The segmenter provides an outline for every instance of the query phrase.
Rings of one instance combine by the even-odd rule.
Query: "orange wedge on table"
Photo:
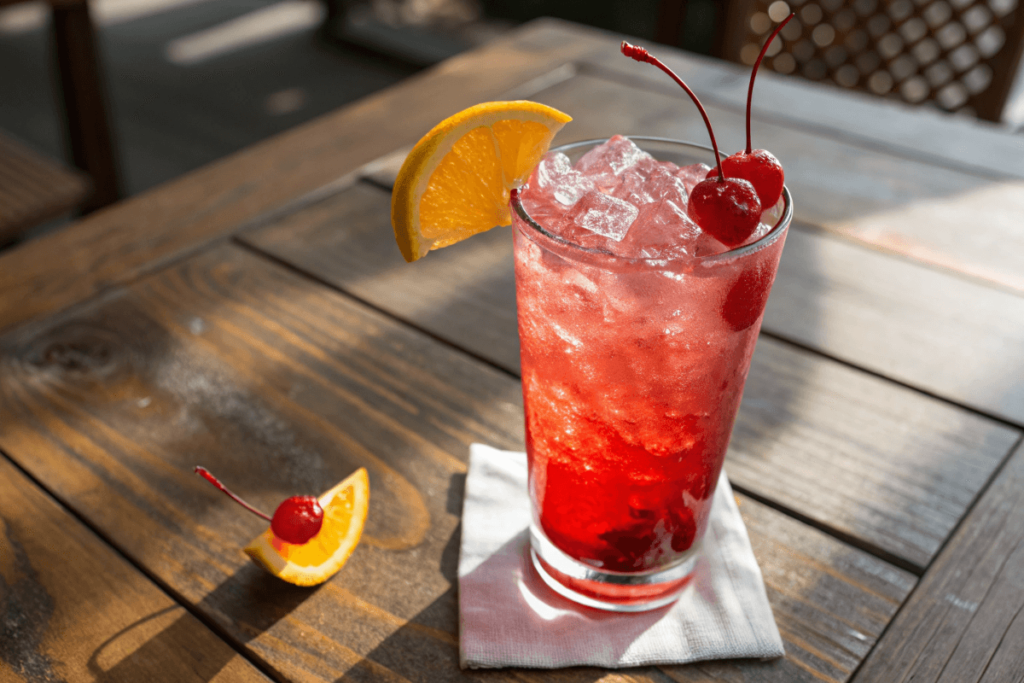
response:
[[[304,544],[291,544],[278,539],[269,528],[250,543],[244,550],[254,561],[272,574],[288,582],[302,586],[313,586],[324,582],[340,570],[359,542],[367,514],[369,498],[369,480],[366,468],[361,468],[318,498],[324,513],[322,527],[316,535]]]
[[[531,101],[506,101],[479,104],[462,111],[443,121],[419,141],[408,156],[396,179],[392,197],[392,222],[397,242],[406,262],[417,260],[430,250],[444,247],[491,228],[511,224],[508,202],[510,190],[525,183],[557,133],[571,118],[558,110]]]

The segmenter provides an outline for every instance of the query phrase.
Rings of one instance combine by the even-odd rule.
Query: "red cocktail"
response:
[[[613,610],[648,609],[674,600],[693,570],[768,296],[793,211],[787,191],[774,209],[764,212],[760,228],[740,246],[730,249],[699,229],[686,214],[687,195],[706,174],[714,155],[704,148],[667,140],[616,137],[600,150],[593,141],[553,150],[536,170],[528,186],[512,198],[519,328],[533,518],[532,539],[535,565],[551,587],[579,602]]]

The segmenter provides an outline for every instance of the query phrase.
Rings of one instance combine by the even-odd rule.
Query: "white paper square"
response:
[[[714,659],[783,657],[784,647],[769,605],[762,578],[727,477],[723,471],[716,490],[714,506],[694,579],[674,604],[644,613],[611,613],[578,605],[553,592],[536,573],[529,558],[529,500],[526,488],[527,470],[525,454],[498,450],[479,444],[472,444],[464,500],[459,568],[460,660],[463,668],[490,668],[512,666],[547,668],[590,665],[614,668],[658,664],[677,664]]]

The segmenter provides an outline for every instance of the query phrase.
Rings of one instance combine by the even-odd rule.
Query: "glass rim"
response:
[[[761,250],[771,244],[787,229],[793,218],[793,204],[788,188],[784,185],[782,195],[784,202],[783,211],[775,225],[763,236],[753,243],[733,248],[723,252],[702,256],[688,256],[684,258],[659,259],[622,256],[603,249],[583,246],[560,237],[548,231],[531,217],[523,205],[518,189],[511,194],[511,205],[516,214],[530,227],[555,243],[583,253],[611,259],[616,262],[627,263],[662,264],[689,262],[705,265],[727,262]],[[714,157],[714,149],[708,146],[676,139],[651,136],[625,135],[631,141],[663,143],[688,147],[705,151]],[[590,139],[566,144],[549,150],[549,153],[570,151],[585,146],[595,146],[606,142],[607,138],[602,139]]]

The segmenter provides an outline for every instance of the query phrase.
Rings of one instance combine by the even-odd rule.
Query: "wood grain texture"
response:
[[[790,234],[765,316],[764,329],[897,380],[1018,424],[1024,424],[1024,298],[820,234],[797,230]]]
[[[368,308],[237,247],[223,246],[50,321],[21,328],[0,340],[0,425],[0,446],[131,556],[231,635],[237,644],[287,681],[375,680],[404,681],[547,679],[539,672],[459,672],[455,582],[465,458],[471,441],[521,449],[522,419],[519,382]],[[845,680],[914,584],[913,576],[746,498],[742,507],[773,595],[776,617],[787,638],[788,658],[775,664],[731,663],[728,675],[766,681]],[[238,549],[264,525],[190,473],[196,463],[203,464],[257,506],[271,508],[286,495],[323,490],[360,464],[371,470],[371,508],[364,539],[340,575],[316,590],[298,589],[279,582],[248,563]],[[554,674],[555,680],[665,681],[668,673],[645,669],[615,673],[580,668]],[[715,680],[701,668],[672,670],[676,680]]]
[[[1024,680],[1024,447],[1019,448],[932,567],[855,679],[857,683],[879,682],[892,683],[963,683],[1019,683]]]
[[[241,682],[257,683],[269,681],[266,677],[54,501],[0,455],[0,681],[7,683],[75,682],[134,683],[145,681],[174,683]]]
[[[1018,432],[891,384],[763,337],[753,364],[728,461],[729,472],[738,485],[904,561],[919,570],[926,566],[1016,439]],[[407,265],[399,254],[390,231],[387,194],[373,187],[356,186],[305,210],[243,234],[240,239],[515,374],[519,368],[511,237],[509,229],[496,229]],[[783,259],[785,286],[770,299],[792,298],[783,311],[798,311],[804,326],[813,325],[816,313],[839,317],[845,309],[811,305],[805,300],[828,288],[799,268],[814,268],[818,261],[800,250],[807,236],[793,233]],[[882,310],[868,331],[898,324],[908,316]],[[911,318],[922,336],[928,332],[928,320]],[[926,347],[907,346],[904,356]],[[832,350],[826,340],[818,346]],[[795,252],[798,264],[789,264]]]
[[[893,155],[875,146],[854,143],[833,135],[811,132],[803,125],[756,118],[751,124],[753,144],[767,148],[784,164],[787,184],[793,194],[796,220],[878,249],[966,275],[1024,295],[1024,234],[1019,230],[1021,210],[1024,205],[1024,180],[996,179]],[[707,129],[695,108],[667,77],[667,89],[646,89],[583,73],[536,94],[535,99],[565,111],[576,117],[561,133],[558,141],[607,137],[616,133],[658,135],[708,144]],[[721,149],[727,152],[745,147],[745,110],[706,104]],[[883,108],[871,123],[880,130],[886,126]],[[643,64],[632,64],[637,74],[645,69]],[[970,239],[964,239],[969,226]]]
[[[1020,210],[1024,210],[1024,184],[991,182],[954,171],[908,161],[775,125],[762,124],[754,130],[757,139],[768,139],[786,163],[799,221],[847,238],[867,239],[869,250],[839,240],[794,230],[781,266],[775,295],[770,299],[765,329],[871,370],[1010,421],[1024,425],[1024,357],[1024,286],[1024,232],[1019,230]],[[631,128],[674,137],[701,139],[706,133],[699,117],[672,114],[686,103],[659,93],[632,92],[598,78],[579,75],[537,95],[539,100],[580,114],[566,129],[566,137],[596,137]],[[722,146],[742,145],[742,115],[712,108],[715,121],[730,120]],[[393,162],[375,171],[374,182],[385,180],[384,168],[394,168]],[[503,314],[502,323],[510,331],[513,319]],[[910,255],[929,266],[905,263]],[[897,255],[880,253],[891,246]]]
[[[913,106],[892,100],[861,94],[761,70],[758,74],[752,109],[755,119],[773,121],[825,136],[880,150],[898,156],[993,177],[1024,178],[1024,140],[1006,127],[964,116],[952,116],[925,106]],[[750,72],[748,67],[664,46],[651,46],[652,51],[686,81],[705,103],[741,110],[745,109]],[[615,51],[596,51],[580,60],[583,68],[673,93],[678,88],[657,70],[637,65]],[[755,147],[768,142],[754,138]]]
[[[457,57],[339,111],[258,144],[165,185],[76,223],[74,229],[35,241],[0,258],[0,329],[5,329],[37,315],[57,311],[118,282],[124,282],[180,256],[250,220],[343,177],[398,146],[412,144],[441,119],[475,103],[510,94],[523,96],[522,86],[540,77],[538,88],[545,85],[544,75],[604,44],[592,33],[576,34],[569,40],[561,22],[540,20],[479,50]],[[54,253],[69,255],[55,265]]]
[[[797,220],[870,247],[964,275],[1024,295],[1024,235],[1019,228],[1024,208],[1024,180],[992,177],[936,165],[932,160],[902,157],[879,145],[810,129],[802,123],[755,115],[751,133],[755,145],[769,148],[785,165],[786,181],[793,194]],[[559,135],[558,144],[581,139],[607,137],[616,133],[658,135],[708,144],[707,131],[699,114],[674,83],[657,70],[627,61],[621,68],[630,70],[617,81],[586,70],[536,93],[533,98],[572,114],[575,118]],[[745,144],[745,100],[737,106],[706,104],[722,151],[741,149]],[[400,152],[384,157],[367,169],[367,175],[378,185],[390,186],[404,157]],[[870,125],[880,131],[886,128],[887,107],[879,104]],[[650,72],[663,77],[647,88],[632,84],[650,77]],[[1016,158],[1024,176],[1024,160]],[[853,95],[834,95],[840,101]],[[969,225],[970,239],[964,239]]]
[[[367,184],[359,184],[304,210],[239,235],[239,240],[281,259],[458,346],[517,374],[520,365],[511,233],[509,228],[497,228],[408,264],[399,254],[390,223],[390,201],[388,193]]]
[[[846,680],[872,646],[876,630],[903,601],[899,596],[912,588],[916,580],[910,575],[821,534],[808,534],[808,527],[789,518],[780,518],[772,510],[746,497],[738,496],[741,512],[765,581],[767,592],[781,633],[786,643],[787,656],[780,660],[758,663],[714,662],[695,667],[665,667],[666,671],[677,681],[709,681],[756,683],[775,681],[809,683],[819,680]],[[819,623],[824,617],[829,629],[823,632]],[[701,675],[690,676],[690,668],[697,668]]]
[[[883,221],[890,229],[928,242],[933,251],[944,255],[930,264],[954,269],[991,282],[1015,291],[1006,292],[899,258],[824,235],[792,231],[765,319],[765,329],[882,374],[1011,421],[1024,425],[1024,296],[1016,295],[1024,269],[1024,236],[1013,208],[1019,201],[1005,198],[1009,185],[994,186],[980,178],[886,155],[772,124],[754,126],[755,139],[771,141],[772,149],[785,162],[799,222],[825,228],[862,221],[870,229],[884,220],[878,216],[902,217],[898,222]],[[600,137],[633,124],[639,130],[690,140],[707,134],[699,117],[672,118],[684,103],[659,93],[633,92],[592,77],[578,76],[537,95],[540,100],[560,108],[576,101],[580,114],[566,130],[579,137]],[[743,117],[739,113],[708,108],[719,127],[719,143],[726,149],[742,146]],[[979,211],[970,222],[970,240],[963,234],[970,208]],[[995,208],[985,208],[985,197],[995,201]],[[957,198],[971,195],[961,207]],[[932,220],[939,212],[947,218]]]
[[[1012,447],[1020,432],[864,373],[762,336],[753,360],[744,399],[733,432],[726,467],[736,484],[873,548],[901,559],[918,572],[926,568],[970,505]]]

